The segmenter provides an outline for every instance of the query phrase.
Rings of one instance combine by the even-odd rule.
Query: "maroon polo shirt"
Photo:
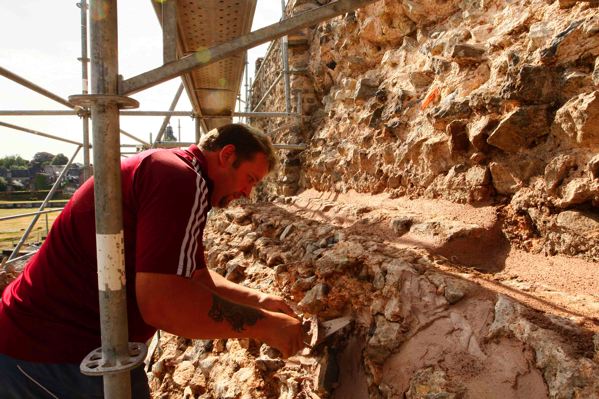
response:
[[[95,227],[93,179],[89,179],[74,195],[54,223],[49,235],[36,255],[31,258],[21,275],[4,290],[0,304],[0,353],[26,361],[61,363],[78,363],[91,351],[101,345]],[[144,322],[139,311],[135,294],[135,272],[162,273],[190,277],[194,270],[205,267],[204,251],[202,237],[210,204],[212,186],[207,177],[205,159],[198,147],[193,145],[186,150],[149,150],[123,161],[121,167],[129,341],[145,342],[153,335],[156,329]]]

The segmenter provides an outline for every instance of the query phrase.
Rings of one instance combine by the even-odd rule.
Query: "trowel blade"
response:
[[[345,316],[338,318],[329,320],[318,324],[318,329],[315,341],[312,346],[317,345],[336,332],[348,325],[352,320],[350,316]]]

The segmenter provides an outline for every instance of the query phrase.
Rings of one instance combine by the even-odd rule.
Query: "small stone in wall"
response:
[[[552,134],[558,138],[562,138],[583,146],[593,148],[599,148],[599,91],[593,91],[595,92],[582,94],[569,100],[563,107],[558,110],[552,128]]]
[[[356,86],[356,88],[352,98],[355,100],[366,100],[375,96],[378,89],[378,83],[371,79],[365,78],[359,80]]]
[[[594,179],[598,179],[599,177],[599,154],[593,157],[588,163],[588,170],[590,174],[590,177]]]
[[[569,70],[564,73],[563,82],[559,91],[560,99],[560,103],[564,103],[572,98],[584,93],[588,92],[593,85],[592,76],[586,72],[574,70]]]
[[[242,281],[245,277],[245,267],[236,260],[232,260],[227,263],[226,269],[226,273],[225,278],[230,281],[237,283]]]
[[[599,55],[595,60],[594,70],[592,74],[592,78],[593,82],[596,86],[599,86]]]
[[[499,123],[498,119],[495,119],[488,115],[484,115],[483,118],[474,123],[469,126],[468,131],[468,136],[471,143],[478,151],[484,152],[488,151],[489,147],[487,140],[490,133],[496,128]]]
[[[557,204],[560,208],[564,209],[596,199],[599,188],[598,184],[594,184],[587,178],[575,178],[568,182],[564,187],[559,189],[562,199]]]
[[[570,8],[574,6],[579,0],[559,0],[559,7],[562,9]]]
[[[437,74],[441,74],[447,72],[451,69],[451,62],[443,58],[437,57],[432,57],[431,62],[431,67],[434,73]]]
[[[456,44],[450,52],[450,57],[461,66],[473,64],[477,64],[481,62],[485,61],[486,49],[482,46],[462,43],[460,44]]]
[[[449,304],[454,304],[460,301],[466,294],[466,284],[457,282],[452,280],[448,280],[444,290],[444,296]]]
[[[457,399],[462,398],[464,389],[449,389],[451,385],[456,385],[448,381],[446,373],[441,368],[428,367],[416,371],[410,381],[408,390],[405,394],[405,399],[426,399],[430,398],[447,399]]]
[[[182,386],[186,386],[192,378],[195,372],[195,368],[192,362],[188,361],[184,361],[178,364],[173,374],[173,380],[177,385]]]
[[[559,71],[555,68],[544,66],[526,65],[516,68],[510,68],[507,81],[501,89],[501,96],[506,99],[521,101],[528,104],[546,104],[554,102],[560,92],[560,86]]]
[[[394,350],[400,346],[404,339],[402,333],[403,329],[400,323],[388,321],[384,316],[376,316],[376,326],[374,332],[368,341],[366,351],[366,355],[373,361],[377,363],[383,363],[386,358],[391,355]]]
[[[550,111],[548,106],[542,105],[540,106],[526,106],[515,109],[503,118],[503,119],[487,139],[487,143],[504,151],[514,153],[535,146],[540,138],[548,134],[550,127]]]
[[[572,21],[568,27],[556,35],[548,46],[541,51],[541,62],[548,65],[552,64],[559,65],[571,64],[586,56],[595,56],[599,55],[599,37],[596,33],[597,29],[597,20],[596,16],[590,16],[588,17]]]
[[[282,241],[286,240],[285,239],[293,228],[294,227],[293,224],[289,224],[291,225],[286,226],[282,233],[281,234],[279,239]]]
[[[568,174],[569,171],[576,166],[576,158],[570,155],[559,155],[550,161],[545,168],[544,176],[547,188],[549,192],[554,192],[556,188],[560,185],[563,180]]]
[[[306,291],[314,286],[317,280],[316,276],[309,276],[311,277],[302,278],[298,278],[296,282],[292,285],[291,290],[293,292],[302,292]]]
[[[568,210],[563,212],[562,212],[557,216],[556,223],[557,226],[563,229],[569,230],[578,234],[584,237],[591,238],[599,236],[599,214],[590,212],[586,212],[574,210]]]
[[[491,175],[488,167],[486,166],[476,165],[468,169],[466,173],[466,181],[469,187],[471,187],[474,191],[477,187],[488,186],[491,182]]]
[[[329,289],[328,285],[321,283],[316,285],[311,289],[307,292],[303,299],[299,302],[298,306],[299,308],[312,314],[317,314],[326,304],[326,300]]]
[[[393,231],[399,236],[403,235],[407,233],[414,222],[414,216],[399,216],[401,217],[393,218],[390,222],[390,226]]]
[[[516,177],[512,173],[510,168],[504,165],[500,164],[496,162],[491,162],[489,166],[492,178],[493,185],[499,194],[514,194],[518,189],[522,187],[522,182]]]
[[[281,359],[274,359],[266,357],[260,357],[255,360],[256,367],[262,371],[271,372],[275,371],[285,366],[285,362]]]
[[[433,109],[431,117],[433,118],[433,124],[436,129],[445,130],[448,124],[457,119],[466,119],[472,114],[472,110],[469,104],[469,99],[455,99],[455,94],[451,94],[441,101],[440,105]]]
[[[527,51],[532,52],[541,47],[546,45],[548,41],[552,38],[553,34],[552,30],[544,20],[540,22],[534,23],[530,26],[528,34],[528,39],[530,40],[529,45]]]
[[[433,81],[435,76],[434,71],[430,70],[425,70],[421,71],[415,71],[409,73],[409,78],[410,82],[415,89],[419,90],[428,88]]]

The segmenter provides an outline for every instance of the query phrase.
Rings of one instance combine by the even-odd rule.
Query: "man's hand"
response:
[[[261,337],[263,341],[272,347],[280,351],[283,358],[287,358],[293,355],[306,346],[304,339],[304,333],[301,321],[297,318],[288,316],[282,313],[268,313],[269,317],[269,327],[265,332],[265,336]]]
[[[258,306],[263,309],[273,312],[284,313],[294,318],[299,318],[296,314],[288,304],[281,297],[264,293],[261,293],[258,302]]]

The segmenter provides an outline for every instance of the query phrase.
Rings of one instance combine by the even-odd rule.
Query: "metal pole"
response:
[[[8,259],[9,258],[5,258],[2,263],[1,268],[4,270],[8,270],[8,266],[14,263],[25,260],[27,258],[37,253],[37,250],[31,252],[10,260],[9,262]]]
[[[74,105],[70,102],[51,92],[19,76],[4,68],[0,67],[0,75],[4,76],[36,92],[49,98],[66,106],[70,108],[74,108]]]
[[[169,110],[170,112],[174,111],[175,108],[178,102],[183,91],[184,87],[183,83],[181,83],[177,90],[177,91],[174,98],[170,105]],[[170,120],[170,115],[166,115],[161,126],[159,130],[155,141],[160,141]],[[172,3],[174,2],[172,1],[168,1]]]
[[[197,145],[200,141],[201,135],[201,128],[203,119],[200,119],[202,118],[196,116],[194,122],[195,120],[195,142]]]
[[[93,103],[91,107],[94,154],[94,173],[95,217],[102,349],[102,360],[105,365],[118,365],[120,360],[129,357],[125,281],[124,245],[119,140],[119,111],[116,99]],[[91,18],[91,85],[92,95],[116,96],[118,88],[118,49],[117,0],[91,0],[91,15],[97,15],[103,18]],[[131,387],[129,371],[103,375],[105,398],[126,399],[131,397]]]
[[[235,117],[245,117],[247,116],[252,117],[294,117],[298,116],[294,112],[289,113],[283,112],[235,112],[225,115],[195,115],[193,119],[215,119]],[[188,116],[192,115],[192,111],[121,111],[120,116],[164,116],[168,115],[173,116]]]
[[[296,113],[295,111],[296,116],[301,119],[301,118],[303,111],[302,91],[303,90],[297,90],[296,93],[297,98]]]
[[[202,51],[210,53],[210,57],[197,57],[196,53],[189,54],[175,61],[121,82],[120,91],[121,95],[129,95],[158,84],[202,66],[214,63],[248,49],[277,38],[299,29],[313,25],[319,22],[345,13],[369,4],[378,0],[337,0],[317,8],[301,13],[283,21],[257,30],[245,35]]]
[[[285,104],[285,108],[286,112],[291,112],[290,86],[289,66],[288,57],[288,36],[286,35],[281,38],[280,44],[281,48],[281,56],[283,68],[284,80]],[[286,19],[285,18],[285,0],[281,0],[282,12],[282,20]]]
[[[142,140],[127,132],[122,129],[119,129],[120,133],[127,137],[128,137],[148,147],[151,147],[151,144]],[[150,143],[151,141],[152,140],[150,136]]]
[[[177,30],[177,22],[176,18],[177,6],[177,2],[173,0],[161,1],[161,6],[162,16],[161,20],[163,32],[163,63],[166,64],[176,60]]]
[[[0,110],[0,116],[56,116],[77,115],[77,111],[71,110]]]
[[[246,50],[245,61],[245,74],[244,72],[245,80],[245,107],[244,112],[249,112],[250,111],[249,106],[250,108],[249,97],[249,82],[248,84],[249,75],[248,77],[249,71],[249,67],[248,54]],[[245,123],[247,123],[247,118],[245,118]]]
[[[8,259],[9,261],[15,258],[19,252],[20,249],[27,239],[31,231],[37,222],[40,216],[39,211],[43,211],[54,194],[67,171],[71,165],[75,157],[78,153],[82,145],[79,145],[67,164],[63,169],[60,174],[53,186],[46,196],[44,200],[38,210],[38,213],[35,215]]]
[[[88,56],[87,37],[87,30],[88,24],[87,13],[88,9],[87,0],[82,0],[78,5],[81,10],[81,52],[82,74],[82,94],[88,94],[88,64],[89,60]],[[91,176],[90,159],[89,127],[89,118],[88,113],[85,113],[82,119],[83,141],[83,158],[84,162],[83,179],[85,181]]]
[[[276,149],[295,150],[305,150],[307,145],[299,143],[301,144],[273,144],[273,147]]]
[[[281,79],[284,75],[280,72],[274,81],[264,94],[258,103],[253,109],[252,112],[255,112],[263,102]],[[291,112],[288,109],[287,112]]]
[[[66,139],[60,137],[45,133],[34,130],[3,122],[0,121],[0,126],[2,126],[21,131],[25,132],[44,137],[50,138],[56,140],[61,141],[80,146],[84,145],[81,143]]]
[[[16,219],[24,217],[31,216],[38,214],[45,214],[62,211],[63,207],[58,209],[54,209],[45,211],[40,211],[21,214],[13,215],[2,217],[0,217],[0,221],[2,221]]]

